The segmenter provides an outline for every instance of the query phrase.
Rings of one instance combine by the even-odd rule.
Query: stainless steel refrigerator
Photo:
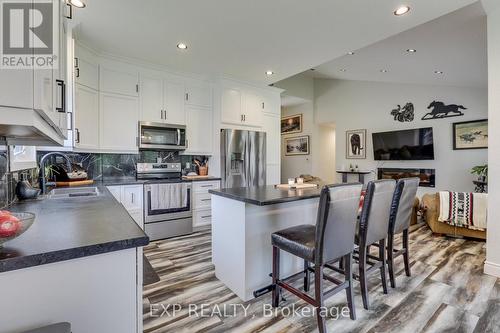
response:
[[[266,185],[266,133],[253,131],[225,129],[221,129],[221,164],[222,184],[223,188],[262,186]]]

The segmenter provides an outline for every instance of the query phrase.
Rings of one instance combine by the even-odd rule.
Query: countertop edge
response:
[[[319,198],[321,196],[318,194],[304,195],[299,197],[295,197],[275,199],[266,200],[260,201],[252,199],[246,198],[217,190],[209,190],[210,194],[216,195],[230,199],[255,205],[260,206],[264,206],[276,204],[285,203],[303,200],[311,199],[315,198]]]

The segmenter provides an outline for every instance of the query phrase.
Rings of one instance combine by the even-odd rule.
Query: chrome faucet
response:
[[[63,157],[66,161],[67,165],[68,173],[72,173],[72,168],[71,161],[67,155],[63,153],[57,152],[52,152],[45,154],[40,160],[40,166],[41,172],[40,181],[40,185],[42,192],[42,194],[46,194],[47,188],[47,186],[52,186],[56,184],[55,182],[47,182],[45,178],[46,177],[45,170],[45,163],[48,158],[52,156],[59,156]]]

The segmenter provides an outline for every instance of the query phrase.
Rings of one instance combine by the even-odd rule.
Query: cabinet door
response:
[[[280,116],[272,114],[263,114],[263,131],[266,132],[266,163],[271,164],[279,164],[281,159],[281,146],[280,123]]]
[[[75,147],[81,149],[89,149],[94,150],[99,148],[99,95],[97,91],[91,88],[76,83],[75,88],[75,108],[74,112],[75,122],[75,131],[74,135],[75,139]]]
[[[40,113],[42,117],[46,119],[52,125],[59,125],[59,116],[55,109],[53,102],[53,96],[55,84],[53,69],[51,68],[49,69],[34,69],[33,73],[34,81],[33,107],[36,111]]]
[[[211,218],[212,214],[210,209],[206,210],[193,211],[193,227],[196,227],[207,226],[211,224]]]
[[[260,96],[252,93],[246,93],[245,96],[245,106],[243,114],[244,115],[243,120],[243,124],[245,125],[258,127],[262,126],[263,101]]]
[[[99,69],[100,87],[101,92],[118,94],[137,97],[138,95],[138,74],[119,71],[114,69],[111,69],[101,65]]]
[[[140,83],[140,93],[141,113],[140,120],[150,122],[164,122],[165,114],[163,106],[163,80],[160,78],[156,78],[141,76]]]
[[[205,85],[201,84],[200,85],[194,84],[187,84],[185,92],[185,96],[186,104],[194,105],[198,106],[211,107],[212,105],[212,98],[211,89],[209,85]]]
[[[280,116],[281,112],[280,98],[278,94],[274,95],[263,95],[262,98],[263,98],[262,102],[263,112],[266,113],[271,113]]]
[[[138,150],[137,141],[138,123],[139,113],[138,98],[134,97],[115,94],[104,93],[100,93],[100,145],[100,149],[123,152],[127,151],[135,152]]]
[[[127,211],[143,210],[143,185],[128,185],[126,186],[122,186],[121,199],[122,204]]]
[[[187,131],[188,147],[185,153],[211,155],[213,152],[213,125],[212,110],[207,108],[194,106],[186,106]]]
[[[98,90],[99,86],[99,82],[98,78],[99,68],[98,64],[90,60],[81,57],[77,55],[75,62],[75,82],[82,85]]]
[[[14,70],[10,69],[0,69],[0,106],[5,106],[19,108],[25,108],[29,109],[33,108],[33,70],[29,69],[18,69]]]
[[[164,81],[164,108],[166,111],[166,117],[165,122],[169,124],[175,124],[186,125],[186,116],[184,106],[184,85],[179,83]]]
[[[120,203],[121,203],[121,186],[108,186],[107,188],[116,200]]]
[[[222,122],[226,123],[237,124],[242,124],[242,95],[240,90],[235,89],[225,88],[222,92],[222,99],[221,103],[222,111]]]

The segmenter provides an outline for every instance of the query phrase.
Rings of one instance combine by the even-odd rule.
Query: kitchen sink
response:
[[[51,190],[48,194],[48,198],[77,198],[94,197],[100,195],[100,190],[96,187],[86,187],[82,188],[58,188]]]

